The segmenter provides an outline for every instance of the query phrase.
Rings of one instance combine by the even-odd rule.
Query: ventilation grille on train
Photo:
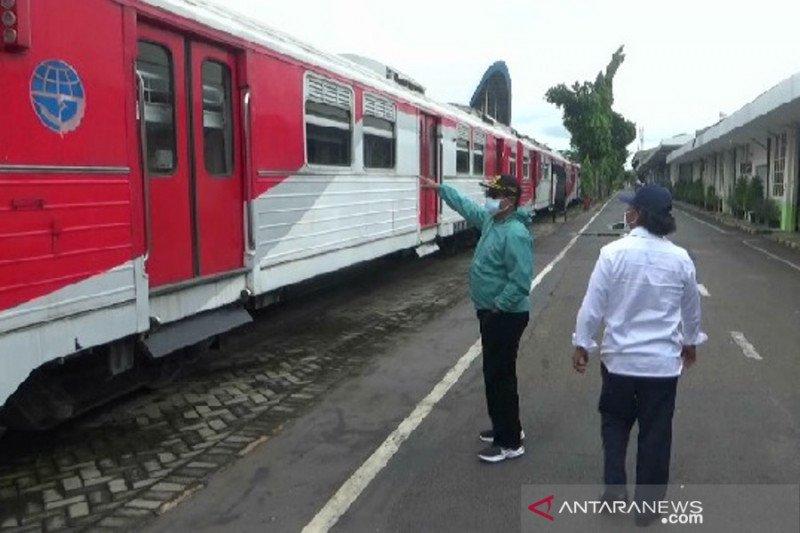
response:
[[[369,94],[364,94],[364,114],[382,118],[395,123],[396,117],[396,106],[388,100]]]
[[[328,80],[309,74],[307,78],[307,99],[321,103],[350,110],[351,108],[351,99],[352,91],[348,87],[334,83]]]

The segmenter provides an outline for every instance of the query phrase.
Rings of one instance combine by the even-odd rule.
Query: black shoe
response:
[[[503,461],[507,459],[511,459],[519,457],[524,454],[524,447],[520,445],[520,447],[515,449],[513,448],[505,448],[498,446],[490,446],[481,451],[478,455],[479,459],[485,462],[495,463]]]
[[[486,430],[479,433],[479,439],[484,442],[493,443],[495,434],[493,430]],[[524,430],[521,430],[520,435],[520,439],[521,441],[525,439],[525,435]]]
[[[648,527],[654,522],[661,518],[661,514],[657,513],[651,513],[636,513],[635,518],[635,523],[637,527]]]

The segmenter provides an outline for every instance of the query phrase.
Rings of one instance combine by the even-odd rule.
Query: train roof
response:
[[[143,3],[179,16],[253,44],[261,46],[310,65],[316,65],[336,74],[353,80],[442,115],[448,116],[499,136],[519,140],[533,148],[563,162],[574,164],[557,152],[488,117],[482,117],[453,105],[440,103],[418,92],[409,89],[387,79],[374,70],[340,55],[329,53],[301,41],[285,33],[230,9],[208,0],[138,0]]]

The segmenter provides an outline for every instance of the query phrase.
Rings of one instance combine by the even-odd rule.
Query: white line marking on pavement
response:
[[[732,331],[730,333],[733,339],[736,343],[742,350],[745,357],[757,360],[762,360],[762,358],[751,343],[748,341],[742,332]]]
[[[481,353],[481,343],[479,338],[445,375],[442,379],[371,455],[337,491],[325,505],[303,529],[303,533],[327,532],[332,528],[369,484],[386,465],[402,444],[421,423]],[[534,279],[531,286],[531,292],[576,243],[581,233],[585,231],[603,211],[613,198],[612,196],[566,246]]]
[[[327,503],[303,529],[304,533],[326,532],[333,527],[367,486],[386,465],[402,444],[418,426],[481,353],[480,339],[469,349],[447,373],[444,377],[372,454],[339,489]]]
[[[776,255],[745,240],[742,240],[743,243],[750,248],[758,251],[777,261],[781,262],[798,271],[800,271],[800,266]]]
[[[722,234],[729,234],[729,232],[718,227],[710,223],[692,215],[687,212],[683,210],[680,210],[681,213],[694,220],[709,227]]]
[[[710,294],[707,288],[702,284],[698,284],[698,290],[701,296],[706,297],[710,297]]]

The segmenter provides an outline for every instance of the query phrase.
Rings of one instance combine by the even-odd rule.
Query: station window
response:
[[[516,171],[517,167],[516,162],[516,154],[512,151],[509,157],[509,174],[515,177],[516,177]]]
[[[456,172],[459,174],[470,174],[470,129],[468,126],[460,125],[458,127],[458,136],[456,140]]]
[[[740,176],[751,176],[753,171],[752,156],[750,145],[749,142],[743,146],[742,151],[742,161],[739,166],[739,170]]]
[[[787,141],[787,137],[786,133],[781,133],[776,140],[776,152],[773,167],[773,175],[772,196],[778,196],[782,197],[784,193],[785,169],[786,163]]]
[[[395,155],[396,105],[388,100],[369,94],[364,94],[363,142],[364,168],[390,169],[395,167]]]
[[[174,107],[174,89],[172,59],[169,51],[164,47],[146,42],[139,42],[136,68],[144,87],[143,101],[144,112],[147,167],[148,173],[154,175],[169,175],[176,169],[176,141]]]
[[[755,176],[761,180],[762,184],[767,182],[768,176],[769,165],[765,163],[761,165],[756,165],[755,170]]]
[[[307,161],[311,164],[338,166],[350,166],[352,161],[352,90],[348,87],[335,83],[312,74],[308,74],[306,80],[306,93],[305,108]]]
[[[484,154],[486,143],[486,136],[483,132],[475,131],[473,135],[472,167],[472,174],[474,175],[483,176],[485,172],[484,167]]]
[[[202,63],[204,156],[206,170],[213,176],[230,176],[233,169],[233,131],[231,101],[231,77],[229,67],[221,63],[207,60]]]

